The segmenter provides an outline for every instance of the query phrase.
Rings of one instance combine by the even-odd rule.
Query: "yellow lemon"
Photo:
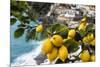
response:
[[[51,51],[53,47],[53,46],[49,38],[47,40],[46,38],[43,42],[43,44],[42,49],[41,49],[43,54],[47,54],[47,53],[51,52]]]
[[[76,33],[77,32],[73,29],[71,29],[70,31],[69,29],[68,36],[68,37],[73,38],[75,37]]]
[[[69,37],[68,35],[67,40],[72,39],[72,37]]]
[[[47,54],[47,57],[51,63],[53,61],[57,58],[58,52],[57,48],[53,48],[51,52]]]
[[[95,55],[93,53],[91,56],[91,61],[94,62],[95,62]]]
[[[94,37],[93,33],[91,33],[87,34],[87,35],[89,42],[93,40],[94,38]]]
[[[82,30],[85,31],[86,29],[86,25],[87,27],[86,22],[83,22],[82,24],[81,22],[78,28],[78,30]]]
[[[63,38],[59,35],[53,35],[52,39],[51,37],[51,42],[57,47],[61,46],[63,43]]]
[[[59,50],[58,56],[64,63],[65,59],[69,58],[68,57],[68,51],[67,47],[65,47],[64,45],[60,47]]]
[[[42,26],[41,24],[36,27],[36,32],[42,32],[43,30],[43,24]]]
[[[81,53],[80,58],[83,62],[86,62],[90,60],[90,55],[88,50],[85,50]]]
[[[95,46],[95,39],[91,41],[90,44],[90,45]]]
[[[82,39],[83,43],[89,43],[88,38],[86,36]]]
[[[86,22],[87,18],[85,16],[82,20],[81,18],[81,23],[84,22]]]

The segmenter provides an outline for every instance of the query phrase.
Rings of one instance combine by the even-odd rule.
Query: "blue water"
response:
[[[21,22],[17,21],[16,24],[12,25],[10,28],[10,62],[13,63],[16,58],[24,54],[29,52],[37,47],[37,44],[34,40],[34,43],[28,42],[25,41],[25,34],[21,37],[17,39],[14,38],[14,32],[17,28],[17,25]]]

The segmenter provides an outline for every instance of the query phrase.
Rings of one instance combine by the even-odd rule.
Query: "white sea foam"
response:
[[[23,55],[19,57],[14,60],[14,63],[11,64],[11,66],[15,66],[28,65],[37,65],[36,62],[37,61],[33,59],[41,52],[40,50],[42,46],[42,44],[41,46],[42,42],[38,42],[39,44],[39,46],[35,49],[34,49],[30,52]]]

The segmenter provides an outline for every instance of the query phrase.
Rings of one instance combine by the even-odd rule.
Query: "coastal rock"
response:
[[[43,64],[45,59],[46,61],[47,57],[41,53],[33,59],[37,61],[36,62],[39,66],[42,62]]]

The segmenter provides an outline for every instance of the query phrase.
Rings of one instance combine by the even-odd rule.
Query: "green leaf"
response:
[[[69,53],[71,53],[76,52],[79,48],[79,43],[77,41],[70,39],[66,39],[66,42],[65,40],[64,44],[68,49]]]
[[[60,24],[57,23],[57,24],[52,25],[52,33],[57,32],[58,32],[60,28]]]
[[[48,34],[52,34],[52,28],[50,27],[49,26],[46,30],[46,31]]]
[[[65,39],[66,37],[67,39],[68,34],[68,30],[69,30],[67,26],[64,25],[63,27],[62,25],[58,33]]]
[[[64,39],[67,38],[68,34],[68,32],[69,31],[65,30],[64,31],[59,33]]]
[[[68,47],[69,53],[77,52],[76,51],[80,48],[78,46],[74,44],[75,45],[70,45],[69,49]]]
[[[80,61],[78,60],[80,60],[79,56],[74,56],[76,60]]]
[[[24,30],[26,29],[22,28],[18,28],[14,33],[14,37],[17,38],[21,37],[24,33]]]
[[[80,45],[82,46],[82,50],[84,50],[88,49],[88,46],[84,44]]]
[[[10,26],[11,25],[12,25],[16,23],[17,19],[15,18],[11,18]]]
[[[12,12],[12,16],[14,16],[18,18],[22,17],[21,16],[21,12],[17,11],[13,11],[12,9],[11,14]]]
[[[26,41],[29,41],[31,38],[32,40],[36,38],[36,32],[35,28],[33,29],[28,29],[27,32],[26,37]]]
[[[35,34],[36,30],[34,28],[30,33],[31,39],[35,39]]]
[[[51,35],[58,34],[62,36],[63,38],[67,38],[68,32],[68,27],[67,26],[63,24],[56,23],[50,26],[51,27],[46,28],[46,32]]]
[[[76,34],[74,38],[77,42],[78,41],[82,39],[82,38],[78,32],[76,32]]]
[[[41,33],[41,39],[44,39],[48,37],[48,35],[50,35],[52,34],[45,31],[44,31],[42,32]]]
[[[55,24],[52,25],[47,28],[46,27],[46,31],[47,33],[53,35],[51,34],[55,34],[55,32],[57,32],[59,30],[60,24],[55,23]]]
[[[56,23],[54,24],[50,27],[50,32],[51,30],[53,34],[55,32],[58,33],[68,30],[68,27],[67,26],[63,24]]]
[[[86,31],[82,30],[80,30],[79,33],[81,37],[84,37],[86,35]]]
[[[92,23],[88,25],[86,29],[88,31],[92,31],[94,26],[94,24]]]
[[[19,24],[21,25],[18,25],[18,27],[25,27],[27,26],[23,24]]]

